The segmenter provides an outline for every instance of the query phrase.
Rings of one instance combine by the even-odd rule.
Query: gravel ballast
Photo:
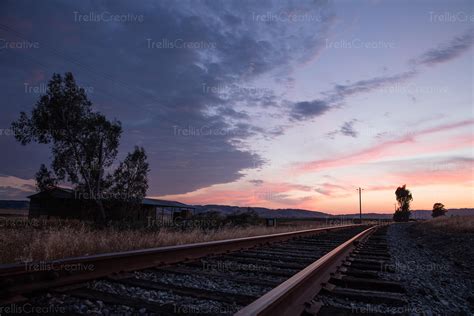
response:
[[[422,242],[427,238],[439,239],[443,237],[433,231],[428,235],[424,234],[424,239],[418,238],[416,223],[401,223],[390,225],[388,232],[388,242],[392,260],[391,264],[396,273],[392,274],[392,278],[402,283],[406,289],[409,305],[408,314],[441,315],[474,315],[473,299],[474,291],[473,282],[466,270],[462,269],[449,257],[445,256],[437,249],[433,249],[428,242]],[[471,247],[467,243],[464,247]],[[446,243],[451,242],[447,238]],[[451,247],[447,243],[445,247]],[[459,253],[460,257],[464,253]]]

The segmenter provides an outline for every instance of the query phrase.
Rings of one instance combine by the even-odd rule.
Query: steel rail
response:
[[[46,261],[9,264],[0,265],[0,304],[24,300],[23,294],[92,280],[127,272],[155,267],[164,266],[201,258],[206,256],[219,254],[251,248],[260,245],[285,241],[297,237],[302,237],[353,227],[360,226],[360,223],[355,225],[345,225],[258,236],[190,244],[102,254]]]
[[[345,242],[290,278],[235,314],[237,316],[272,316],[276,315],[283,316],[287,316],[301,315],[310,304],[309,303],[320,290],[346,258],[355,248],[357,243],[368,237],[378,226],[374,226],[367,229]]]

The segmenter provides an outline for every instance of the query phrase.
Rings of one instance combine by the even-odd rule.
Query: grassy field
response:
[[[0,208],[0,217],[1,215],[14,216],[12,215],[21,216],[28,216],[29,209],[4,209]]]
[[[0,242],[2,249],[0,257],[0,263],[7,263],[45,260],[112,252],[191,243],[261,235],[292,231],[327,226],[326,222],[317,222],[305,225],[278,227],[266,227],[262,226],[250,227],[229,227],[213,230],[204,231],[200,229],[182,230],[169,228],[153,229],[122,229],[114,228],[96,229],[93,225],[76,221],[54,220],[29,220],[25,218],[0,217]]]
[[[426,221],[421,224],[422,225],[429,229],[434,229],[439,231],[454,232],[459,232],[474,233],[474,216],[459,216],[447,217],[443,216],[437,218]]]

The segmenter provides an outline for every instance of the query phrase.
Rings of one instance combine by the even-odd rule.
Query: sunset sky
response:
[[[22,146],[16,142],[9,128],[21,111],[30,112],[53,73],[72,72],[80,85],[84,87],[95,109],[122,122],[123,132],[120,148],[120,160],[137,144],[147,151],[151,169],[148,196],[196,204],[220,204],[277,208],[299,208],[336,213],[358,212],[358,187],[365,188],[362,194],[364,211],[393,213],[396,187],[405,183],[413,195],[412,209],[430,209],[435,202],[442,202],[449,208],[474,207],[473,159],[474,117],[473,109],[474,41],[474,6],[472,1],[211,1],[76,1],[0,1],[0,90],[2,94],[0,122],[0,199],[23,199],[35,190],[33,178],[41,163],[49,164],[51,155],[47,145]]]

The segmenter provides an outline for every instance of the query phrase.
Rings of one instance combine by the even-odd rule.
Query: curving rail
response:
[[[345,242],[316,261],[275,288],[236,313],[235,316],[243,316],[256,315],[261,316],[284,315],[301,315],[305,312],[309,315],[313,314],[310,303],[313,298],[321,289],[351,252],[354,250],[358,243],[362,241],[370,235],[379,226],[374,226],[367,229]]]
[[[80,283],[133,271],[156,267],[172,265],[181,262],[186,262],[209,256],[247,249],[260,245],[282,242],[293,238],[310,236],[321,233],[355,227],[361,225],[343,225],[339,226],[312,229],[292,232],[208,242],[130,251],[104,254],[32,263],[0,265],[0,304],[12,303],[25,300],[24,294]]]

